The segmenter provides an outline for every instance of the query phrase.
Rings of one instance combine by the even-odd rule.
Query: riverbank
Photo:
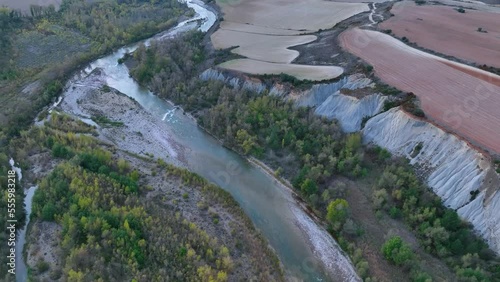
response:
[[[145,111],[138,103],[114,89],[109,88],[105,90],[101,88],[104,84],[106,75],[102,69],[96,69],[79,81],[68,85],[68,91],[63,95],[64,99],[59,106],[62,111],[78,118],[90,120],[99,117],[105,117],[109,120],[116,122],[116,126],[98,125],[97,130],[99,134],[98,139],[104,142],[112,144],[122,150],[141,156],[153,159],[164,159],[176,166],[186,167],[185,152],[186,148],[171,138],[173,134],[163,122]]]
[[[91,118],[98,115],[124,123],[116,126],[106,126],[99,123],[92,135],[98,139],[101,147],[113,153],[113,159],[124,159],[142,175],[140,185],[142,191],[139,198],[143,206],[152,212],[153,216],[162,214],[167,211],[175,210],[185,219],[228,249],[232,260],[223,262],[231,266],[227,272],[228,281],[247,280],[282,281],[282,268],[278,259],[266,240],[255,228],[253,224],[229,194],[182,169],[165,164],[165,162],[186,167],[186,163],[183,159],[184,152],[176,142],[168,137],[173,134],[159,118],[153,116],[142,108],[140,104],[114,89],[94,87],[96,83],[101,82],[105,74],[100,68],[81,78],[79,85],[71,85],[60,104],[54,108],[52,118],[45,121],[53,129],[57,128],[52,123],[56,119],[68,115],[78,118]],[[67,277],[64,268],[70,262],[63,255],[60,242],[64,241],[60,224],[43,221],[39,218],[32,224],[27,252],[27,261],[35,278],[49,278],[58,282]],[[186,175],[202,183],[200,187],[184,179]],[[37,167],[41,167],[47,158],[37,158],[40,163],[34,162]],[[130,142],[127,148],[122,142]],[[36,126],[34,130],[42,129]]]
[[[310,245],[314,252],[323,264],[323,268],[328,272],[331,277],[337,277],[341,276],[342,281],[360,281],[352,262],[349,257],[342,249],[328,232],[325,228],[325,222],[315,215],[308,206],[296,192],[287,180],[275,176],[270,167],[252,156],[246,159],[276,181],[282,189],[289,193],[298,207],[290,207],[295,215],[296,224],[308,239]]]
[[[135,101],[114,89],[110,89],[106,92],[99,86],[105,82],[107,74],[101,69],[96,69],[89,74],[82,76],[79,81],[70,83],[62,101],[54,110],[63,112],[79,118],[88,119],[97,116],[104,116],[109,119],[124,124],[120,126],[108,127],[98,125],[96,129],[98,133],[97,138],[105,143],[112,144],[116,147],[151,160],[161,158],[170,163],[186,167],[190,167],[185,158],[191,150],[171,137],[175,134],[159,117],[154,117],[146,111]],[[317,258],[309,261],[315,263],[320,261],[323,266],[315,265],[325,270],[332,277],[342,276],[342,280],[357,281],[357,277],[350,261],[322,226],[321,220],[314,215],[286,181],[276,179],[268,166],[253,158],[246,159],[273,180],[278,188],[283,190],[287,196],[288,207],[294,216],[293,222],[303,233]],[[174,106],[172,110],[163,116],[164,121],[170,119],[179,106]],[[186,116],[195,124],[195,119],[187,112]],[[180,107],[179,112],[184,110]]]
[[[328,232],[325,227],[325,221],[318,217],[295,190],[289,181],[276,175],[270,167],[261,161],[251,156],[246,156],[237,151],[232,148],[225,146],[221,140],[204,127],[198,124],[199,128],[219,142],[221,146],[223,146],[239,155],[272,179],[277,186],[289,195],[290,208],[295,216],[294,222],[308,240],[311,248],[322,265],[320,267],[332,277],[341,277],[341,281],[360,281],[357,275],[352,262],[349,257]],[[186,113],[182,107],[175,105],[172,101],[166,100],[169,104],[181,109],[184,115],[187,115],[193,122],[197,122],[196,118],[189,113]],[[311,261],[305,263],[315,263],[312,259]]]

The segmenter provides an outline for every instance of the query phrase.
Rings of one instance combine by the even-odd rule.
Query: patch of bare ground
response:
[[[321,65],[336,65],[342,67],[345,73],[347,74],[359,72],[365,72],[363,66],[363,62],[356,57],[342,49],[339,45],[337,39],[340,33],[350,27],[357,26],[363,26],[369,24],[368,12],[363,12],[338,23],[333,28],[319,31],[311,34],[317,36],[317,40],[303,45],[295,46],[288,48],[293,50],[297,50],[300,54],[292,63],[300,64]],[[387,2],[376,5],[376,12],[385,18],[389,16],[389,11],[392,6],[393,2]]]
[[[37,220],[32,224],[30,224],[29,235],[26,245],[27,253],[27,264],[32,271],[32,275],[37,277],[41,281],[58,281],[61,276],[63,267],[61,258],[62,252],[61,246],[62,238],[61,234],[62,228],[60,225],[54,222],[48,222]]]
[[[35,186],[37,181],[41,179],[47,175],[51,171],[60,163],[60,161],[52,157],[51,152],[39,152],[41,153],[36,153],[32,155],[28,156],[27,161],[32,165],[31,169],[25,171],[23,175],[26,182],[26,187]]]
[[[138,155],[159,157],[164,159],[171,163],[179,166],[185,163],[184,151],[184,147],[171,138],[172,134],[165,123],[148,113],[135,101],[114,89],[101,89],[100,85],[103,79],[101,70],[97,69],[83,80],[83,84],[74,84],[69,87],[59,107],[65,112],[76,117],[89,119],[101,116],[105,117],[111,121],[117,123],[117,126],[99,126],[97,130],[99,134],[98,138],[102,141],[114,145],[118,148]]]
[[[399,236],[406,242],[411,245],[412,249],[419,259],[421,264],[422,270],[432,275],[436,281],[444,282],[449,281],[451,277],[455,277],[445,263],[427,253],[421,248],[418,240],[409,227],[399,220],[391,218],[385,214],[376,214],[371,200],[373,191],[371,187],[373,182],[373,178],[369,177],[360,181],[342,180],[348,185],[348,191],[346,199],[350,205],[351,215],[362,228],[364,232],[359,238],[355,239],[362,250],[370,266],[370,271],[382,281],[409,281],[408,274],[403,272],[401,268],[393,265],[383,258],[380,249],[384,242],[392,236]]]

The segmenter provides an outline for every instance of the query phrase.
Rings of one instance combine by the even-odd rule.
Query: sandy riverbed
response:
[[[122,150],[144,156],[154,156],[155,159],[161,158],[177,166],[185,166],[184,152],[185,148],[171,138],[173,134],[165,123],[154,117],[143,109],[137,102],[113,89],[111,89],[107,92],[101,89],[104,74],[102,70],[97,69],[77,83],[70,83],[68,89],[64,94],[64,98],[59,107],[63,111],[69,114],[80,118],[87,119],[98,116],[104,116],[113,121],[122,122],[124,126],[98,126],[99,138],[100,140],[111,143]]]

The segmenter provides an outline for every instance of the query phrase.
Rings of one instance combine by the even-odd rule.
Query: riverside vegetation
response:
[[[0,22],[2,53],[0,60],[2,67],[0,75],[0,89],[2,104],[0,119],[2,127],[0,138],[2,145],[9,138],[18,134],[20,130],[30,124],[37,112],[60,94],[62,83],[74,70],[92,59],[112,50],[113,48],[137,41],[169,28],[175,24],[179,16],[191,13],[185,6],[175,0],[163,1],[94,1],[64,0],[57,12],[51,6],[45,7],[33,6],[31,15],[26,15],[4,8],[0,8]]]
[[[117,1],[94,1],[64,0],[58,12],[51,6],[46,7],[33,5],[27,15],[7,7],[0,7],[0,64],[2,68],[0,72],[0,187],[4,190],[7,186],[7,170],[11,168],[8,162],[10,156],[16,156],[16,148],[9,142],[29,126],[41,108],[52,102],[61,93],[64,81],[72,72],[83,64],[119,46],[136,41],[168,28],[176,23],[179,16],[192,13],[187,8],[176,0],[160,1],[123,0]],[[16,193],[16,214],[20,228],[24,220],[24,209],[21,203],[24,196],[22,183],[18,183]],[[6,262],[7,244],[0,244],[0,273],[7,273]],[[0,210],[6,210],[6,193],[0,193]],[[14,159],[19,162],[23,169],[29,165],[22,154]],[[6,213],[1,213],[0,218],[0,227],[6,231]],[[0,238],[3,242],[7,233],[1,231]]]
[[[420,257],[424,255],[444,265],[451,277],[445,278],[460,281],[500,281],[500,265],[498,259],[483,240],[474,233],[470,224],[461,221],[456,212],[443,206],[441,200],[420,181],[406,160],[394,157],[384,149],[361,146],[361,134],[343,134],[336,122],[317,116],[308,108],[298,108],[280,98],[232,88],[219,81],[203,81],[198,78],[199,73],[221,58],[228,55],[227,51],[213,52],[208,48],[203,47],[203,34],[193,32],[172,40],[152,45],[149,49],[142,47],[126,60],[133,76],[141,83],[147,85],[160,96],[181,105],[196,116],[200,125],[223,141],[225,145],[243,154],[257,157],[276,169],[275,175],[291,180],[293,186],[318,216],[324,219],[331,233],[349,254],[365,281],[377,281],[379,274],[367,260],[371,254],[361,247],[368,238],[365,234],[363,219],[351,216],[349,204],[345,199],[349,192],[349,188],[342,179],[359,184],[368,182],[371,201],[367,208],[371,212],[375,212],[380,222],[384,220],[402,221],[419,243],[411,247],[399,236],[389,237],[381,249],[378,244],[378,256],[385,258],[394,270],[404,273],[398,279],[417,281],[431,281],[442,273],[423,264]]]
[[[129,161],[138,161],[136,157],[121,154],[116,148],[102,143],[94,137],[97,133],[94,128],[67,116],[53,113],[44,126],[32,128],[11,141],[11,145],[26,156],[45,155],[57,163],[54,169],[40,181],[38,189],[33,198],[32,220],[35,226],[43,222],[55,222],[63,229],[54,252],[59,260],[58,266],[40,259],[30,273],[32,279],[38,279],[45,275],[52,280],[73,281],[120,281],[130,279],[134,281],[163,281],[167,280],[188,281],[226,281],[235,275],[249,280],[278,281],[282,279],[278,259],[230,194],[193,173],[158,160],[150,159],[143,161],[139,170]],[[191,206],[198,219],[194,221],[185,216],[188,198],[200,199]],[[163,190],[165,186],[182,191],[173,194]],[[28,245],[36,245],[38,238],[31,238]],[[152,172],[145,176],[144,168]],[[225,218],[224,213],[231,215]]]

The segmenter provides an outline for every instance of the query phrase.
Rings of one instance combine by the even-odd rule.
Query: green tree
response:
[[[42,209],[42,218],[47,221],[53,221],[56,212],[56,208],[54,204],[51,202],[50,202],[46,204],[45,205]]]
[[[403,265],[412,260],[413,258],[413,253],[410,247],[405,243],[403,241],[399,236],[394,236],[389,239],[383,244],[382,248],[382,252],[385,258],[389,261],[397,265]]]
[[[332,201],[328,204],[327,211],[327,219],[332,226],[334,230],[339,231],[342,226],[345,222],[348,216],[348,206],[349,208],[347,201],[344,199],[336,199]]]
[[[250,153],[257,147],[256,138],[256,137],[250,135],[246,130],[242,129],[241,129],[237,131],[237,135],[236,139],[238,143],[243,150],[245,154],[249,154]]]
[[[309,196],[315,194],[317,191],[317,186],[315,182],[308,178],[306,178],[304,182],[301,185],[301,190],[304,195]]]

